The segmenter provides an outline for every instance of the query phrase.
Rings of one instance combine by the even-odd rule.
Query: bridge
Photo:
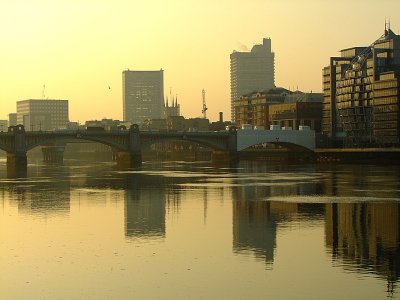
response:
[[[128,130],[124,129],[112,131],[71,130],[53,131],[25,131],[24,125],[10,126],[7,132],[0,133],[0,149],[7,152],[7,164],[8,168],[26,169],[27,163],[27,151],[41,145],[45,161],[61,161],[64,149],[62,143],[75,140],[83,140],[101,143],[109,146],[115,150],[117,164],[122,167],[132,167],[142,164],[142,147],[156,143],[174,141],[186,141],[196,143],[213,149],[213,161],[224,162],[235,160],[239,151],[261,143],[269,143],[290,145],[311,151],[315,148],[315,138],[314,131],[308,130],[237,130],[231,127],[228,131],[209,132],[211,131],[198,132],[176,131],[140,131],[138,125],[134,124]]]

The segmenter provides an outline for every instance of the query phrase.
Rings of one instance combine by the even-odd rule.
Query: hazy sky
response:
[[[128,68],[132,70],[164,70],[165,95],[177,93],[183,115],[187,117],[201,116],[201,91],[205,88],[209,118],[217,120],[219,111],[223,111],[226,119],[230,118],[229,111],[230,99],[229,56],[233,50],[243,51],[262,41],[262,37],[270,37],[275,54],[276,86],[297,87],[304,91],[321,91],[321,69],[330,62],[328,57],[338,55],[339,50],[347,47],[368,45],[383,34],[385,20],[390,18],[392,31],[400,34],[400,0],[205,0],[201,1],[183,0],[67,0],[0,0],[1,57],[0,62],[0,118],[7,118],[8,113],[16,111],[16,101],[41,97],[44,84],[46,98],[69,100],[71,121],[107,118],[122,119],[122,71]]]

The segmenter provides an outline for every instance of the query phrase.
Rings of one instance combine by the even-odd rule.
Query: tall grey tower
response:
[[[274,56],[274,54],[271,50],[271,38],[263,38],[263,44],[254,45],[250,52],[240,52],[234,51],[230,56],[231,103],[231,118],[234,123],[235,119],[235,112],[234,108],[235,102],[242,95],[256,91],[261,91],[268,90],[275,87]]]
[[[163,71],[162,69],[158,71],[136,71],[126,70],[122,72],[123,82],[123,113],[124,121],[128,121],[132,123],[142,124],[147,119],[157,119],[162,118],[164,107],[164,98]]]

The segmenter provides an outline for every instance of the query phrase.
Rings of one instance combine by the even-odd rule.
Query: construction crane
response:
[[[204,88],[202,91],[202,110],[203,118],[205,119],[207,118],[206,113],[208,109],[206,105],[205,92]]]

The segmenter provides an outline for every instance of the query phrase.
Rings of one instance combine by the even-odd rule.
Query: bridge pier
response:
[[[127,150],[120,150],[116,152],[116,157],[117,167],[120,169],[129,168],[133,168],[141,166],[142,162],[142,158],[141,147],[139,127],[137,124],[132,124],[129,130],[129,142]]]
[[[115,156],[118,169],[122,169],[138,167],[141,166],[142,162],[142,156],[140,151],[131,152],[129,151],[117,151]]]
[[[10,178],[19,178],[26,177],[27,175],[27,157],[26,152],[10,153],[9,151],[7,154],[7,177]]]
[[[43,147],[42,145],[43,160],[44,162],[49,163],[58,164],[62,164],[63,162],[63,156],[65,148],[65,146],[61,145],[44,145]]]
[[[235,167],[239,161],[239,157],[237,149],[237,131],[232,127],[233,128],[229,128],[229,133],[228,138],[226,144],[226,150],[215,150],[213,151],[211,156],[212,164],[218,166],[222,166]]]
[[[26,137],[25,130],[23,125],[13,126],[9,127],[9,132],[12,132],[14,134],[13,139],[14,146],[12,150],[7,152],[7,172],[10,177],[17,177],[26,176],[27,170],[27,158]]]

